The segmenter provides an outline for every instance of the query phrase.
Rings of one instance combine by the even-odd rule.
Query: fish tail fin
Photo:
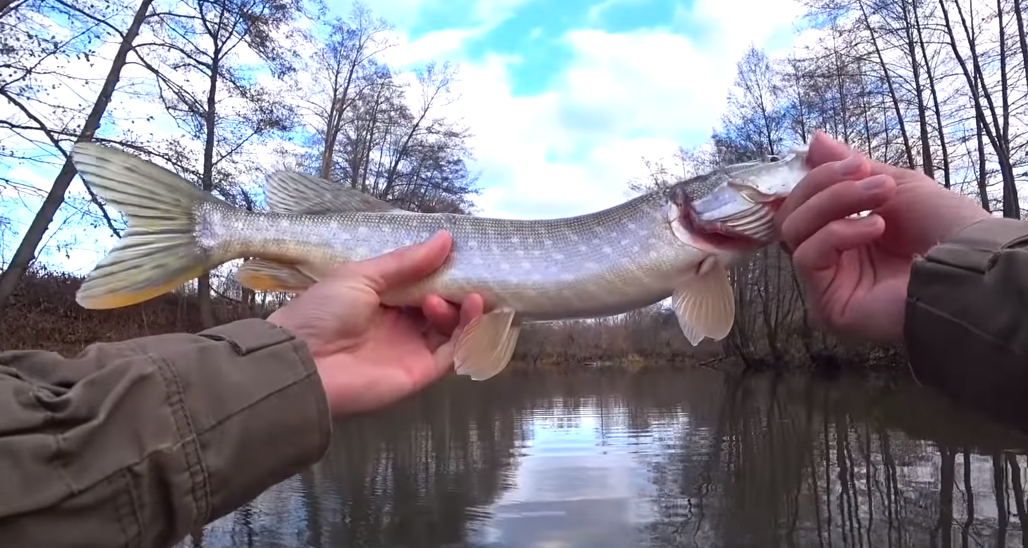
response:
[[[86,185],[126,217],[128,225],[119,242],[90,272],[77,292],[76,301],[86,309],[108,309],[132,305],[171,291],[228,259],[218,257],[198,241],[197,234],[202,212],[198,206],[204,203],[221,204],[217,199],[170,171],[120,150],[90,143],[77,143],[73,151],[73,163]]]

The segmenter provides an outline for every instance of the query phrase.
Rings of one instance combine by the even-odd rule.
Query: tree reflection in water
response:
[[[182,544],[186,546],[440,547],[549,545],[556,546],[758,546],[894,547],[913,546],[1025,546],[1026,518],[1022,448],[1028,447],[1025,438],[972,416],[923,389],[844,379],[829,381],[776,375],[732,377],[709,371],[642,373],[635,376],[505,377],[482,383],[451,379],[384,412],[338,423],[329,455],[311,469],[279,485]],[[602,477],[627,476],[632,480],[604,494]],[[544,476],[545,463],[565,462]]]

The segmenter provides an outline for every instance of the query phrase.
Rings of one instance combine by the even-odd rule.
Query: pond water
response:
[[[330,453],[311,469],[276,486],[180,545],[212,547],[350,547],[607,548],[685,546],[1024,546],[1028,515],[1025,506],[1025,437],[981,419],[923,388],[843,378],[829,381],[787,376],[730,376],[707,370],[630,374],[512,377],[477,383],[461,378],[442,382],[417,397],[375,415],[337,423]]]

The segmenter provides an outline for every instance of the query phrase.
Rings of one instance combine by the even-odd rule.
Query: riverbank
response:
[[[824,336],[796,330],[781,330],[774,353],[748,339],[744,345],[731,338],[720,343],[706,341],[694,348],[685,340],[672,313],[657,309],[645,309],[617,318],[591,322],[560,322],[525,325],[508,371],[519,373],[561,373],[631,374],[651,370],[670,370],[699,367],[731,372],[772,370],[824,374],[851,372],[906,374],[906,356],[893,349],[828,341]],[[62,273],[35,273],[26,277],[0,319],[0,350],[43,349],[71,356],[91,344],[176,332],[201,332],[196,296],[173,293],[133,306],[110,310],[87,310],[75,303],[75,293],[82,279]],[[267,317],[275,306],[249,303],[216,294],[211,300],[217,324],[253,317]],[[815,337],[818,345],[809,343]]]

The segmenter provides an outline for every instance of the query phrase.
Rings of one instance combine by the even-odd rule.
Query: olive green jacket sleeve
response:
[[[169,546],[318,460],[328,449],[331,426],[326,396],[306,346],[288,332],[264,320],[246,319],[197,334],[170,334],[91,346],[73,359],[42,351],[0,352],[0,547],[138,547]]]
[[[1023,429],[1028,429],[1028,405],[1023,401],[1028,387],[1028,222],[1011,219],[991,218],[977,222],[931,249],[926,256],[915,261],[911,275],[905,312],[905,339],[913,375],[922,384],[933,387],[993,418]]]

